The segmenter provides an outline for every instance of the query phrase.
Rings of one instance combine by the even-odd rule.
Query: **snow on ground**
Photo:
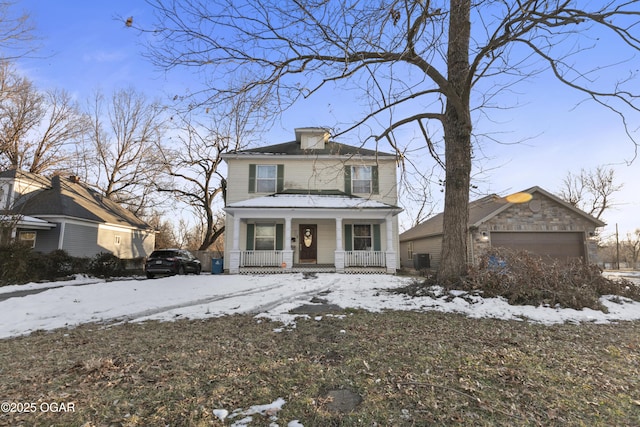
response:
[[[276,415],[282,408],[285,403],[284,398],[279,398],[270,404],[258,405],[254,405],[247,409],[237,409],[230,413],[224,409],[214,409],[213,414],[222,421],[226,419],[233,419],[241,416],[242,418],[232,424],[231,427],[237,427],[248,426],[253,419],[252,415],[259,414],[268,417],[272,422],[270,425],[278,426],[275,423],[278,419]],[[287,427],[297,427],[302,426],[297,419],[288,423]]]
[[[108,282],[99,279],[80,277],[73,281],[0,287],[0,339],[29,334],[37,330],[49,330],[93,322],[139,322],[149,320],[170,321],[183,318],[198,319],[241,313],[251,314],[290,324],[300,315],[290,314],[290,310],[309,303],[314,296],[322,298],[329,304],[372,311],[397,310],[456,312],[476,318],[494,318],[531,321],[546,324],[569,322],[595,322],[599,323],[640,319],[640,303],[622,298],[603,297],[602,302],[609,309],[609,313],[588,309],[580,310],[510,305],[503,299],[464,295],[460,292],[443,293],[437,297],[412,298],[384,291],[411,283],[412,278],[384,275],[317,274],[317,278],[304,278],[302,274],[251,275],[216,275],[204,274],[199,276],[177,276],[154,279],[126,279]],[[640,285],[640,274],[632,272],[616,273],[608,275],[629,278]],[[32,290],[35,294],[15,296],[15,291]]]

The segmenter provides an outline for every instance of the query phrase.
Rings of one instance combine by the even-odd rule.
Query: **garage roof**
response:
[[[469,227],[477,227],[512,206],[513,204],[506,201],[504,197],[499,196],[495,194],[491,194],[480,199],[474,201],[469,204]],[[400,235],[400,241],[405,241],[432,236],[436,236],[443,233],[443,213],[439,213],[431,218],[406,231]],[[566,202],[553,194],[537,186],[521,191],[530,194],[539,193],[553,200],[559,204],[592,222],[597,227],[603,227],[605,223]]]

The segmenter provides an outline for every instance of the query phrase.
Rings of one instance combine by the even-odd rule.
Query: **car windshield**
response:
[[[153,251],[149,258],[167,258],[176,257],[177,255],[176,251],[168,250],[163,250],[159,251]]]

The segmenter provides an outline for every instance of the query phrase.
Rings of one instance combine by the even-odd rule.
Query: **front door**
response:
[[[313,224],[314,225],[300,225],[299,234],[300,241],[299,262],[302,263],[317,263],[317,225]]]

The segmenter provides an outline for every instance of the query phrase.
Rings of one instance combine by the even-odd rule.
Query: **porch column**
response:
[[[239,246],[240,226],[240,218],[236,215],[234,215],[233,228],[233,235],[232,250],[237,251],[239,250]]]
[[[344,259],[345,255],[342,237],[342,218],[338,217],[336,220],[336,248],[334,256],[334,264],[337,272],[341,273],[344,272]]]
[[[230,274],[239,274],[240,258],[239,240],[240,232],[240,218],[236,213],[233,217],[233,227],[232,248],[229,252],[230,259],[228,268]]]
[[[386,267],[387,273],[392,274],[396,272],[397,257],[397,253],[394,249],[393,242],[393,226],[392,215],[388,215],[386,218],[386,225],[385,223],[386,231],[386,252],[385,256],[386,260]]]
[[[64,239],[66,226],[66,222],[64,219],[61,223],[60,228],[60,232],[58,242],[58,249],[63,249],[64,247]]]
[[[291,248],[291,227],[292,217],[285,217],[285,230],[283,246],[283,263],[285,264],[284,271],[290,272],[293,266],[293,251]]]

